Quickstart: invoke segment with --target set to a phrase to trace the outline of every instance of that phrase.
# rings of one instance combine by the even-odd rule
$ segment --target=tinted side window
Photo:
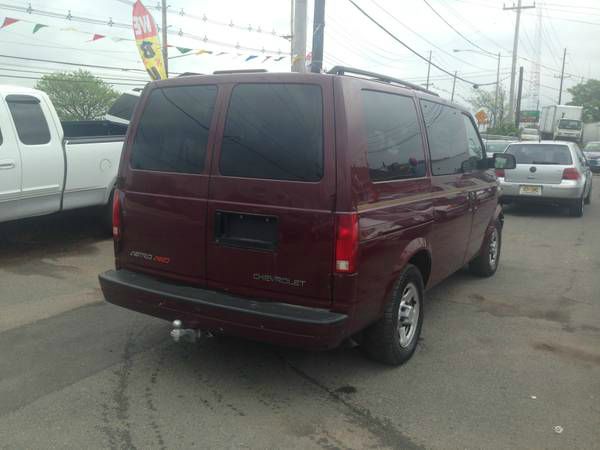
[[[217,90],[216,86],[182,86],[156,89],[150,95],[137,128],[132,150],[131,165],[133,169],[195,174],[202,173],[204,166],[210,125],[212,119]]]
[[[478,134],[472,121],[467,115],[463,114],[463,118],[466,130],[467,143],[468,147],[469,157],[480,159],[484,158],[483,157],[483,150]]]
[[[16,127],[18,136],[21,142],[26,145],[40,145],[50,143],[50,133],[46,119],[42,111],[39,100],[35,97],[23,95],[8,95],[6,100]]]
[[[372,91],[363,91],[362,93],[367,133],[367,152],[370,177],[372,181],[380,181],[420,177],[425,176],[425,161],[420,130],[415,105],[411,98],[399,95]]]
[[[315,85],[287,84],[242,84],[235,87],[231,97],[221,150],[220,171],[221,175],[243,177],[303,181],[317,181],[323,177],[323,130],[322,95],[320,87]]]
[[[422,107],[427,133],[431,157],[432,175],[441,175],[461,173],[461,166],[463,162],[469,158],[467,140],[464,122],[462,118],[462,114],[454,108],[425,100],[421,100]]]

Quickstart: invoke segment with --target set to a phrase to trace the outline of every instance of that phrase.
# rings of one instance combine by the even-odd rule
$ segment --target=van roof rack
[[[215,71],[212,73],[216,75],[221,74],[232,74],[253,73],[265,73],[268,71],[264,69],[239,69],[237,70],[221,70]]]
[[[377,81],[396,84],[433,95],[438,97],[440,95],[416,84],[412,83],[385,75],[359,69],[343,66],[335,66],[327,72],[330,74],[341,75],[349,74],[354,75],[359,75]]]

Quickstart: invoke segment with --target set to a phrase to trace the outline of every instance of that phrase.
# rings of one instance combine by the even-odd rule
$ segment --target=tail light
[[[505,170],[503,169],[495,169],[496,178],[497,177],[505,177]]]
[[[565,168],[563,171],[562,179],[565,180],[577,180],[581,178],[581,174],[579,172],[576,168]]]
[[[336,232],[335,255],[335,272],[340,273],[352,273],[356,272],[356,266],[358,249],[359,233],[358,215],[355,213],[338,215],[336,219]]]
[[[120,194],[119,190],[115,189],[113,196],[112,223],[112,229],[113,239],[116,241],[120,239],[121,235],[121,213]]]

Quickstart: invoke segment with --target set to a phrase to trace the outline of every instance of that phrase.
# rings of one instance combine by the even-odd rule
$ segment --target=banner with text
[[[160,41],[158,35],[158,29],[154,20],[151,14],[143,5],[140,0],[137,0],[133,7],[133,27],[136,44],[145,67],[153,80],[158,80],[167,78],[163,60]]]

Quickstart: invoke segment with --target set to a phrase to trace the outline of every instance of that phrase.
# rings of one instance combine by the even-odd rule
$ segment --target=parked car
[[[503,153],[506,149],[509,144],[517,140],[486,140],[485,143],[486,153],[488,158],[493,158],[494,153]]]
[[[502,199],[503,203],[518,202],[551,203],[569,207],[570,215],[578,217],[582,216],[584,205],[590,203],[592,188],[592,176],[584,156],[577,144],[572,142],[550,141],[543,141],[538,143],[515,143],[508,146],[506,153],[514,155],[517,163],[516,169],[504,172],[500,168],[497,173],[502,191]]]
[[[53,213],[60,211],[90,206],[106,206],[105,216],[108,230],[111,222],[111,199],[127,126],[107,121],[74,121],[61,123],[48,96],[39,90],[15,86],[0,86],[0,168],[2,175],[0,179],[0,222]]]
[[[539,141],[540,137],[539,130],[535,128],[523,128],[521,131],[520,135],[520,139],[523,141]]]
[[[107,302],[174,322],[173,337],[195,336],[199,330],[312,349],[329,349],[352,337],[374,358],[389,364],[401,364],[413,354],[422,326],[424,292],[467,264],[476,275],[493,276],[499,264],[503,215],[498,202],[498,183],[485,154],[474,120],[466,110],[412,84],[363,71],[336,67],[331,74],[293,74],[237,73],[185,77],[152,83],[144,92],[133,119],[120,166],[113,221],[116,269],[100,274],[100,283]],[[497,155],[496,164],[514,168],[513,155]],[[347,73],[388,80],[384,82],[343,75]]]
[[[600,141],[595,141],[593,142],[588,142],[583,150],[585,156],[589,164],[590,169],[594,172],[600,172]]]

